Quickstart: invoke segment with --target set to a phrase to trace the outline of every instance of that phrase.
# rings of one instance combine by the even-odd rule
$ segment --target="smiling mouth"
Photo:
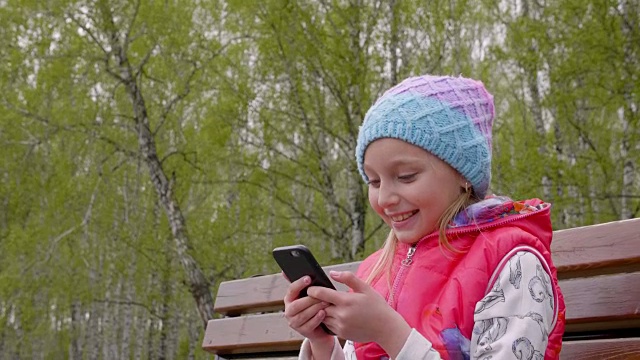
[[[390,219],[394,222],[401,222],[411,217],[417,213],[418,211],[419,210],[414,210],[414,211],[407,213],[395,216],[390,216]]]

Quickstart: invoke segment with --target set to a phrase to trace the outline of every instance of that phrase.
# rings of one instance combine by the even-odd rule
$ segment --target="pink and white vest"
[[[449,229],[446,236],[455,248],[467,251],[459,254],[441,248],[438,244],[438,232],[430,234],[418,242],[410,265],[402,264],[412,246],[399,243],[394,257],[391,282],[393,291],[389,291],[386,276],[379,277],[372,286],[389,301],[391,306],[403,316],[406,321],[432,343],[443,359],[470,359],[468,350],[443,336],[443,330],[458,329],[460,334],[467,339],[471,339],[474,322],[474,311],[476,304],[492,289],[497,276],[505,265],[506,260],[518,251],[529,251],[537,255],[552,277],[554,302],[558,311],[555,326],[550,333],[544,359],[559,359],[565,324],[565,305],[557,280],[557,272],[552,260],[550,250],[552,231],[549,205],[539,210],[531,213],[511,215],[481,224]],[[386,353],[376,343],[355,343],[357,359],[386,359]],[[382,251],[378,251],[363,261],[356,275],[365,280]],[[535,206],[544,203],[536,198],[523,203]]]

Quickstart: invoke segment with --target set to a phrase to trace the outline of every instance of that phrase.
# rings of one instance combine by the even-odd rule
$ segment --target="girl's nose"
[[[387,185],[381,184],[378,193],[378,205],[383,208],[389,208],[395,206],[399,201],[399,197],[395,189],[392,185]]]

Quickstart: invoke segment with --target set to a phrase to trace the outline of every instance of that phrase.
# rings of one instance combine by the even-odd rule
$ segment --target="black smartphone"
[[[294,245],[290,246],[280,247],[273,249],[272,253],[274,258],[287,277],[292,282],[308,275],[311,279],[311,284],[308,286],[322,286],[336,290],[332,283],[309,249],[303,245]],[[307,287],[300,292],[299,298],[307,296]],[[335,336],[323,323],[321,325],[325,332]]]
[[[295,281],[307,275],[311,278],[311,286],[321,286],[333,289],[335,288],[328,277],[311,252],[305,245],[294,245],[292,246],[278,247],[273,250],[273,256],[276,261],[287,277],[291,282]],[[301,292],[300,297],[307,296],[306,288]]]

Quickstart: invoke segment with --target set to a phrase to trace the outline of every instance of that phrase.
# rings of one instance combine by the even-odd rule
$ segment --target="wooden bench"
[[[567,306],[567,325],[560,359],[640,359],[640,219],[633,219],[558,231],[554,233],[552,252]],[[217,355],[221,359],[233,359],[240,358],[263,359],[269,358],[294,359],[303,338],[288,327],[283,315],[283,296],[289,283],[279,274],[223,282],[219,287],[215,303],[215,311],[225,317],[208,321],[202,348]],[[359,262],[324,267],[327,271],[331,269],[355,271]]]

